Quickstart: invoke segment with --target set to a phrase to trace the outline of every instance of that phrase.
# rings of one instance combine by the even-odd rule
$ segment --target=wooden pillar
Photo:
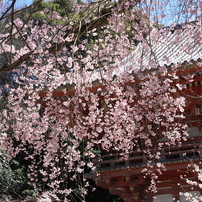
[[[180,176],[171,176],[172,182],[171,184],[173,196],[175,199],[175,201],[179,201],[179,194],[180,190],[179,185],[178,185],[180,180]]]

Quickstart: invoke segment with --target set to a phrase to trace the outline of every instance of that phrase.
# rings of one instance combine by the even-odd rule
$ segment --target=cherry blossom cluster
[[[155,182],[158,177],[155,168],[157,162],[158,174],[165,168],[159,161],[161,154],[161,150],[163,146],[179,145],[186,140],[187,135],[186,130],[187,126],[183,122],[184,116],[185,98],[179,95],[178,91],[184,89],[183,85],[176,86],[179,80],[176,71],[177,65],[170,69],[163,66],[159,67],[154,61],[149,67],[139,68],[133,64],[141,66],[142,60],[134,55],[132,59],[135,63],[124,64],[124,58],[128,57],[137,47],[139,42],[145,50],[152,51],[152,44],[148,38],[154,40],[162,37],[163,31],[158,30],[148,14],[155,15],[152,11],[154,5],[149,6],[146,1],[142,1],[140,5],[136,6],[137,0],[131,1],[120,1],[115,8],[111,9],[112,13],[104,26],[85,31],[86,36],[81,36],[80,32],[83,23],[88,23],[95,19],[94,13],[89,12],[84,21],[80,18],[71,20],[66,17],[66,25],[60,24],[53,26],[46,23],[39,25],[33,21],[25,24],[18,18],[13,23],[12,36],[6,31],[0,35],[1,45],[0,54],[8,54],[12,56],[9,63],[13,64],[19,61],[20,66],[12,71],[19,75],[15,78],[18,85],[15,89],[7,85],[9,93],[7,98],[8,102],[2,113],[0,126],[1,132],[1,145],[13,158],[20,153],[26,155],[25,159],[29,161],[30,179],[34,181],[43,175],[43,181],[58,193],[68,196],[73,192],[85,194],[86,179],[82,175],[86,167],[95,170],[92,160],[96,157],[96,150],[103,150],[109,152],[120,152],[125,158],[133,150],[142,151],[150,157],[147,167],[143,172],[152,178],[150,190],[155,191]],[[87,9],[98,11],[106,7],[95,0],[92,4],[82,4],[77,10]],[[53,13],[52,18],[61,19],[57,14]],[[75,189],[68,186],[74,181]],[[56,92],[62,92],[62,96],[55,96]],[[159,12],[161,18],[166,17]]]

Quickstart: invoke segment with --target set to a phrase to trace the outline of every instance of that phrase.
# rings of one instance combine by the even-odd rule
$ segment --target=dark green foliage
[[[4,200],[9,199],[13,199],[18,198],[22,199],[28,197],[37,197],[35,196],[39,193],[38,192],[34,187],[33,183],[30,182],[25,171],[25,166],[19,166],[19,165],[18,161],[12,160],[8,162],[6,153],[2,151],[1,150],[0,163],[0,199]],[[15,167],[17,169],[11,169],[11,167]]]
[[[72,8],[72,2],[74,1],[68,0],[53,0],[51,1],[42,1],[37,8],[37,11],[36,11],[32,14],[31,19],[36,21],[42,24],[44,20],[45,21],[49,24],[54,25],[60,24],[64,24],[66,22],[62,22],[62,20],[60,20],[64,17],[68,17],[71,18],[71,14],[74,12]],[[50,18],[50,16],[52,12],[57,12],[57,14],[62,18],[60,19]],[[25,16],[27,18],[29,14],[28,12]]]

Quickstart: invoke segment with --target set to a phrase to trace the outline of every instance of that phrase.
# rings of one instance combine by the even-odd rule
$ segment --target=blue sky
[[[16,2],[15,7],[18,8],[25,6],[23,5],[28,5],[32,4],[33,0],[16,0]],[[7,8],[7,4],[8,5],[13,1],[11,0],[4,0],[5,3],[4,3]]]
[[[17,5],[16,6],[20,5],[18,6],[29,5],[32,3],[32,0],[17,0],[16,3]]]
[[[168,23],[175,21],[176,23],[180,23],[180,21],[185,21],[185,19],[181,16],[182,17],[178,19],[180,20],[178,20],[174,18],[172,17],[174,17],[171,13],[173,9],[173,8],[177,9],[176,4],[176,0],[170,0],[170,2],[169,6],[165,6],[164,11],[168,16],[161,21],[161,23],[167,26],[170,24]],[[28,5],[32,4],[33,0],[16,0],[15,8],[20,9],[18,8],[22,8],[24,5]],[[4,6],[7,7],[12,3],[12,0],[4,0]],[[163,3],[165,1],[163,0],[159,0],[159,2]],[[49,0],[44,0],[47,1]]]
[[[25,5],[30,5],[32,2],[32,0],[16,0],[16,2],[15,7],[18,8],[19,8]],[[12,2],[12,0],[4,0],[4,6],[7,7],[8,7],[8,4],[9,6]]]

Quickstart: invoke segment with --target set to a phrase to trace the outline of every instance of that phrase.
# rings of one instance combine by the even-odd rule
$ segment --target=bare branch
[[[29,6],[26,7],[15,11],[11,13],[7,14],[12,7],[13,4],[14,6],[13,2],[14,2],[17,0],[13,1],[11,5],[3,14],[0,18],[0,21],[9,17],[12,15],[14,15],[21,12],[34,6],[35,7],[40,3],[44,0],[39,0]]]
[[[16,2],[16,0],[13,0],[11,4],[7,10],[5,11],[0,19],[0,20],[4,19],[6,15],[9,11],[13,9]],[[13,14],[13,13],[14,12],[10,13]]]

